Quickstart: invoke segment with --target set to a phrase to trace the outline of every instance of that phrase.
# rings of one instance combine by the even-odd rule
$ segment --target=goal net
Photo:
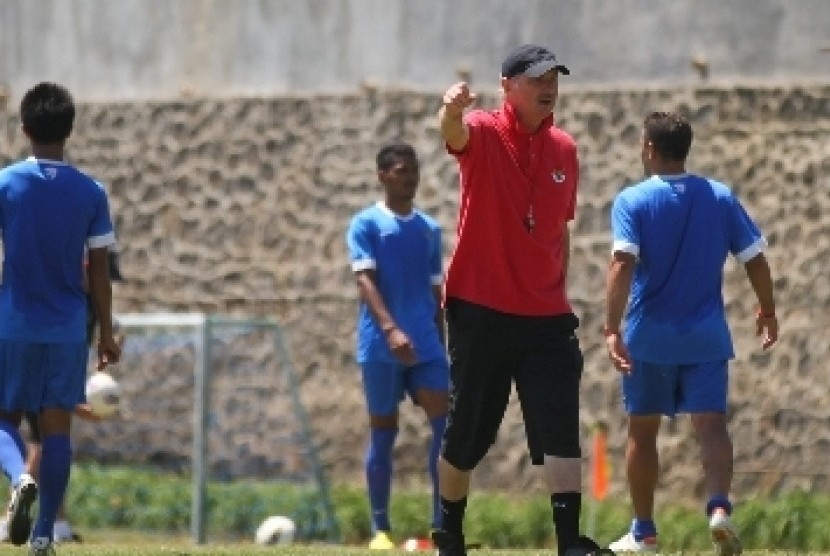
[[[120,363],[112,370],[122,390],[122,417],[101,422],[93,439],[77,438],[75,452],[104,462],[147,465],[176,472],[190,472],[192,478],[191,535],[196,544],[206,542],[214,501],[210,499],[212,485],[240,481],[266,485],[284,484],[285,496],[247,502],[237,510],[247,529],[271,515],[287,515],[295,521],[299,540],[337,540],[339,534],[324,472],[318,459],[308,419],[299,394],[298,381],[281,326],[270,320],[220,316],[197,313],[120,314],[116,318],[127,338]]]

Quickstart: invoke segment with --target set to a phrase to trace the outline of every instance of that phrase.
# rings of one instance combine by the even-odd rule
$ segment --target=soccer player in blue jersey
[[[392,477],[392,452],[398,429],[398,407],[406,393],[426,414],[432,429],[427,465],[433,486],[432,527],[436,528],[440,519],[437,484],[437,460],[448,407],[448,367],[443,330],[443,316],[440,302],[442,278],[442,248],[440,227],[434,219],[414,208],[413,202],[419,182],[419,163],[414,149],[409,144],[393,143],[383,147],[377,154],[377,176],[384,190],[384,199],[358,212],[351,220],[347,234],[348,249],[360,297],[357,337],[356,358],[361,367],[363,383],[370,420],[370,432],[365,467],[374,536],[370,544],[370,549],[393,549],[394,544],[389,537],[390,521],[388,512]]]
[[[610,358],[622,376],[624,404],[629,417],[626,458],[628,483],[635,517],[628,533],[609,547],[616,552],[649,552],[658,550],[658,534],[653,518],[654,495],[658,479],[657,436],[662,416],[689,413],[699,447],[708,499],[705,508],[716,553],[727,556],[739,554],[742,546],[730,517],[732,506],[729,497],[732,477],[733,449],[727,426],[728,361],[735,355],[724,309],[722,275],[725,262],[730,253],[743,265],[759,304],[754,322],[764,350],[774,345],[778,336],[771,272],[763,251],[766,241],[731,190],[721,182],[686,171],[685,162],[692,143],[692,126],[680,115],[656,111],[645,118],[642,145],[642,159],[648,178],[618,193],[612,208],[613,253],[607,278],[607,309],[604,333]]]
[[[9,538],[16,545],[30,541],[31,555],[53,554],[52,537],[56,515],[68,482],[71,458],[70,429],[72,412],[84,398],[87,358],[86,327],[87,311],[83,279],[85,250],[88,258],[89,289],[99,321],[98,368],[117,361],[121,352],[113,336],[111,310],[111,287],[108,269],[108,248],[115,240],[106,194],[100,184],[64,161],[64,148],[74,123],[75,107],[68,89],[53,83],[40,83],[25,93],[20,106],[22,129],[31,144],[32,156],[0,170],[0,225],[4,254],[0,298],[0,465],[14,487],[8,510]],[[39,486],[26,471],[18,425],[23,411],[37,411],[43,438]],[[39,512],[33,528],[29,512],[39,493]]]

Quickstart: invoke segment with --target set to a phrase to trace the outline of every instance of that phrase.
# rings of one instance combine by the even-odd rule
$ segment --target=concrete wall
[[[509,49],[525,41],[549,44],[574,71],[567,83],[697,82],[700,78],[690,63],[695,58],[708,63],[710,80],[737,77],[774,81],[830,78],[830,4],[824,0],[674,0],[665,3],[658,0],[361,0],[117,0],[7,0],[0,3],[0,84],[18,98],[36,80],[65,82],[80,98],[121,98],[174,97],[181,94],[222,95],[327,92],[353,92],[363,82],[433,91],[442,90],[464,69],[480,87],[495,87],[500,63]]]
[[[348,265],[343,232],[352,213],[379,197],[373,165],[375,152],[384,141],[400,137],[414,144],[422,159],[422,180],[417,203],[441,221],[450,251],[457,204],[457,172],[439,139],[435,118],[439,94],[380,90],[364,94],[81,104],[70,159],[109,185],[127,283],[115,286],[116,311],[199,311],[273,317],[286,327],[304,401],[326,469],[334,480],[360,482],[366,418],[353,348],[357,295]],[[726,272],[726,302],[739,353],[733,365],[730,426],[736,438],[737,492],[795,487],[828,488],[830,431],[827,427],[830,347],[830,146],[830,85],[735,86],[573,90],[561,95],[557,120],[580,144],[582,180],[574,226],[570,295],[582,323],[580,335],[586,358],[582,418],[586,428],[599,419],[609,422],[615,490],[622,490],[624,419],[615,371],[608,364],[601,337],[604,280],[610,248],[608,214],[615,192],[641,176],[638,141],[643,114],[655,108],[687,111],[697,132],[690,166],[732,184],[769,239],[782,329],[781,343],[769,353],[760,352],[753,328],[754,297],[739,266],[730,263]],[[134,350],[120,375],[132,416],[95,427],[77,425],[78,457],[187,466],[191,449],[192,367],[176,355],[165,362],[147,363]],[[271,443],[286,408],[267,395],[280,385],[274,375],[256,376],[271,355],[260,343],[226,365],[238,369],[237,379],[218,378],[214,418],[216,435],[211,442],[216,471],[228,476],[273,475],[287,467],[285,450]],[[478,488],[526,489],[540,484],[528,461],[518,407],[509,410],[497,443],[474,477]],[[667,422],[663,440],[663,494],[691,501],[701,490],[697,452],[685,418]],[[421,414],[405,403],[396,457],[399,482],[423,481],[427,431]],[[13,104],[0,105],[0,163],[27,154]],[[495,95],[483,95],[483,106],[497,103]]]

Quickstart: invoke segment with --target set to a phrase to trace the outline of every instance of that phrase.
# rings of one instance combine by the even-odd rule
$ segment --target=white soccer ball
[[[112,416],[119,411],[121,399],[120,388],[117,382],[109,373],[98,371],[92,374],[88,379],[86,385],[86,393],[87,401],[94,413],[98,416],[104,418]]]
[[[296,532],[296,526],[292,519],[285,516],[274,515],[265,519],[257,529],[255,535],[255,540],[257,544],[266,546],[269,545],[288,545],[292,543]]]

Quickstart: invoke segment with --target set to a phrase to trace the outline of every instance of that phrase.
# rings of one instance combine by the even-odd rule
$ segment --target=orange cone
[[[608,494],[610,482],[610,465],[607,456],[607,426],[603,423],[599,423],[594,427],[591,472],[591,494],[594,499],[600,501],[604,499]]]

